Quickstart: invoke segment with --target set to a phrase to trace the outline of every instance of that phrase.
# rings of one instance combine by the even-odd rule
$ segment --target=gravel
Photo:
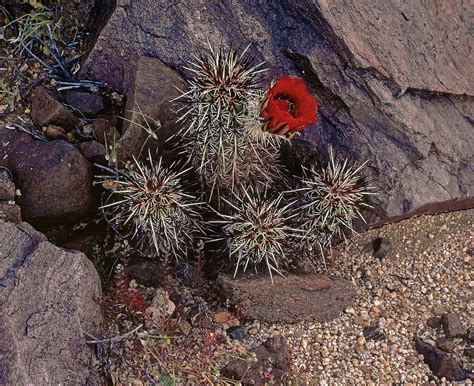
[[[287,338],[292,360],[290,378],[300,382],[327,384],[335,382],[339,384],[372,383],[421,383],[439,380],[434,376],[414,349],[414,336],[418,335],[426,341],[433,343],[444,336],[442,330],[429,327],[426,322],[434,316],[440,316],[447,312],[458,314],[465,326],[473,326],[474,304],[472,297],[472,287],[474,258],[468,254],[474,244],[474,210],[432,216],[428,215],[410,219],[367,231],[352,238],[352,242],[336,249],[328,267],[330,274],[353,280],[358,292],[356,303],[339,318],[326,323],[266,324],[256,321],[248,327],[247,338],[241,343],[246,347],[254,346],[273,334],[281,334]],[[453,355],[464,369],[472,371],[474,367],[464,352],[470,346],[462,338],[454,338],[455,347]],[[391,248],[383,259],[373,256],[373,240],[377,238],[389,240]],[[383,339],[372,339],[364,337],[364,327],[366,331],[376,331],[384,335]]]

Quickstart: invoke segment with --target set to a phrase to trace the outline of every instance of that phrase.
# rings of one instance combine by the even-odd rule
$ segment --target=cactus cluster
[[[260,88],[260,75],[265,70],[261,64],[253,65],[246,48],[241,54],[223,49],[195,56],[186,68],[188,72],[187,87],[176,100],[182,102],[178,121],[182,129],[177,135],[184,146],[182,163],[188,162],[201,187],[201,199],[184,191],[183,178],[186,171],[175,171],[175,165],[165,165],[161,159],[153,160],[150,154],[146,163],[136,160],[127,171],[115,171],[117,176],[106,182],[112,193],[109,203],[103,206],[114,210],[113,220],[125,226],[130,223],[133,236],[140,238],[144,251],[150,244],[158,255],[186,256],[196,234],[221,245],[220,252],[224,252],[234,264],[234,275],[242,268],[265,266],[271,276],[275,273],[281,274],[283,266],[300,254],[302,246],[311,250],[317,245],[321,251],[331,246],[333,240],[346,237],[347,232],[353,232],[353,218],[362,217],[362,209],[368,207],[367,199],[375,192],[363,176],[364,164],[357,166],[347,161],[338,160],[330,148],[328,163],[303,165],[303,178],[290,176],[281,162],[281,146],[309,124],[315,123],[318,104],[301,79],[294,77],[281,77],[267,92]],[[202,210],[209,224],[199,221]]]

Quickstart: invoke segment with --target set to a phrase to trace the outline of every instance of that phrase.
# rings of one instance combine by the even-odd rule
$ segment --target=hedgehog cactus
[[[320,168],[313,165],[309,168],[304,168],[304,177],[301,183],[303,187],[294,191],[300,196],[296,210],[301,226],[308,230],[307,239],[311,238],[310,233],[322,248],[330,246],[333,238],[345,238],[347,231],[353,232],[353,220],[358,217],[365,221],[361,211],[364,207],[371,207],[367,202],[368,196],[375,194],[375,188],[369,185],[361,173],[366,163],[359,166],[351,164],[346,160],[340,161],[336,159],[332,148],[329,148],[329,159],[328,164]]]
[[[185,125],[182,134],[190,142],[190,157],[201,175],[203,185],[207,187],[210,201],[215,194],[219,203],[222,197],[231,198],[237,187],[253,185],[256,190],[264,188],[278,177],[277,152],[279,140],[263,130],[265,124],[260,114],[263,95],[258,86],[259,76],[262,71],[262,64],[252,67],[250,58],[246,54],[248,47],[240,55],[232,51],[217,51],[210,48],[210,55],[197,57],[187,68],[192,75],[188,82],[188,91],[183,93],[178,99],[184,102],[179,121]]]
[[[273,271],[281,275],[279,264],[285,261],[288,248],[291,244],[290,240],[298,235],[298,231],[287,225],[292,217],[289,210],[290,204],[282,206],[282,195],[274,199],[270,199],[249,189],[244,191],[243,197],[236,196],[236,204],[228,203],[232,209],[232,215],[220,214],[222,220],[214,222],[221,226],[224,237],[211,240],[213,241],[225,241],[225,250],[229,252],[229,257],[235,261],[235,276],[240,266],[245,272],[249,264],[256,268],[264,262],[271,277]]]
[[[123,172],[116,171],[115,177],[106,178],[102,185],[112,192],[103,209],[109,208],[113,210],[113,222],[122,228],[131,227],[131,238],[137,238],[144,252],[150,253],[149,249],[151,245],[158,256],[165,256],[172,255],[176,257],[186,256],[188,249],[192,244],[192,236],[195,231],[200,229],[200,217],[198,211],[199,204],[195,197],[184,192],[180,178],[187,170],[179,172],[173,171],[173,165],[164,168],[161,158],[156,162],[152,160],[150,153],[147,165],[135,159],[129,169]]]

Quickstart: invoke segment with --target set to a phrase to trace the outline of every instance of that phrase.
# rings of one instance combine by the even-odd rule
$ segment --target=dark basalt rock
[[[469,379],[474,380],[474,374],[461,368],[454,358],[447,353],[425,342],[420,337],[415,337],[415,348],[418,353],[424,356],[424,360],[428,365],[433,373],[440,378],[444,377],[449,381],[461,381]]]
[[[168,67],[183,74],[183,67],[192,54],[206,48],[208,38],[211,44],[244,48],[249,43],[257,61],[264,60],[270,68],[263,83],[269,85],[271,79],[283,74],[297,75],[305,79],[320,101],[319,120],[317,125],[307,128],[302,135],[316,148],[324,151],[331,144],[337,153],[361,162],[369,160],[368,172],[379,189],[375,209],[368,219],[369,225],[399,219],[415,214],[457,210],[474,206],[474,173],[472,160],[474,83],[471,75],[469,22],[474,10],[466,3],[448,3],[438,0],[427,3],[392,3],[370,1],[363,4],[348,3],[341,0],[326,2],[315,0],[288,1],[236,1],[231,4],[201,0],[182,2],[117,0],[115,9],[102,12],[109,20],[98,35],[91,53],[83,63],[81,76],[105,81],[118,88],[131,92],[139,58],[144,55],[155,57]]]

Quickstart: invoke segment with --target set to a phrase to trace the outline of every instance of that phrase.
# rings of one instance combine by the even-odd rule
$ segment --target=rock
[[[464,355],[471,359],[474,359],[474,348],[466,348],[464,351]]]
[[[103,118],[99,118],[93,121],[93,127],[96,139],[100,142],[100,143],[105,144],[105,138],[108,137],[108,133],[114,128],[111,120],[109,119]],[[109,139],[106,140],[109,142]],[[119,138],[117,135],[117,139]]]
[[[125,266],[125,276],[129,277],[130,279],[134,279],[141,284],[151,287],[161,287],[160,276],[160,268],[159,264],[150,261],[142,260],[138,260],[129,263],[129,265]]]
[[[467,339],[470,343],[474,343],[474,327],[469,327],[467,334]]]
[[[430,317],[427,322],[427,325],[432,328],[434,329],[438,329],[441,328],[441,318],[439,317],[433,316],[435,317]]]
[[[226,311],[222,311],[214,314],[213,317],[214,322],[218,324],[226,324],[229,326],[234,327],[232,326],[237,326],[240,324],[239,320],[234,317],[230,312]]]
[[[380,341],[386,339],[386,337],[384,333],[379,331],[377,327],[371,326],[367,326],[363,328],[363,336],[368,340]]]
[[[455,347],[455,343],[451,339],[445,338],[440,338],[436,340],[436,346],[440,349],[446,352],[450,353],[454,351]]]
[[[106,164],[106,152],[104,146],[99,142],[93,140],[81,143],[79,147],[82,153],[90,162],[102,164]]]
[[[469,379],[474,379],[474,375],[468,371],[462,369],[452,356],[438,349],[432,345],[425,342],[420,337],[415,337],[415,346],[416,350],[419,354],[423,355],[425,363],[427,363],[433,373],[440,378],[444,377],[449,381],[461,381]]]
[[[104,109],[104,104],[102,96],[86,92],[73,91],[69,91],[65,93],[65,100],[68,105],[86,115],[92,116],[97,115],[100,111]]]
[[[245,384],[265,385],[270,384],[286,384],[286,374],[289,367],[290,359],[285,338],[281,336],[276,336],[268,340],[254,350],[256,357],[256,362],[252,362],[248,360],[237,359],[231,362],[220,371],[223,375],[239,381]]]
[[[101,296],[100,279],[91,262],[82,253],[65,251],[48,242],[44,236],[25,223],[17,225],[0,222],[0,291],[0,384],[98,384],[102,381],[96,377],[90,365],[94,357],[93,347],[86,345],[87,333],[96,336],[102,319],[99,301]]]
[[[11,180],[7,172],[0,174],[0,201],[3,201],[14,200],[15,196],[15,186],[13,182]],[[1,172],[1,167],[0,170]]]
[[[11,130],[0,128],[0,166],[8,167],[12,171],[16,187],[22,192],[17,201],[22,211],[23,220],[37,224],[56,222],[59,223],[74,222],[84,216],[94,207],[95,201],[92,184],[94,176],[93,167],[81,153],[73,145],[61,140],[50,142],[45,142],[32,139],[29,135]]]
[[[448,338],[461,337],[466,334],[467,330],[463,324],[458,314],[454,313],[447,313],[442,316],[441,320],[441,324],[445,333]]]
[[[13,202],[8,202],[2,201],[4,202],[0,202],[0,220],[7,221],[5,222],[19,223],[22,221],[21,216],[21,208]]]
[[[64,140],[68,140],[68,138],[66,130],[59,126],[49,124],[48,126],[43,128],[43,132],[46,137],[50,140],[57,140],[61,139]]]
[[[31,113],[31,117],[33,121],[37,126],[42,127],[50,125],[50,124],[59,126],[65,129],[72,130],[79,123],[79,119],[65,106],[60,102],[56,98],[52,93],[43,87],[36,87],[32,100]]]
[[[289,274],[285,277],[273,277],[274,284],[268,276],[251,276],[235,279],[221,274],[217,279],[218,290],[238,309],[244,319],[256,319],[271,322],[285,322],[292,323],[304,321],[326,322],[338,317],[344,309],[354,302],[356,293],[352,284],[346,280],[338,279],[331,279],[325,275],[309,274],[301,275]]]
[[[470,19],[474,10],[465,2],[446,2],[438,0],[427,3],[379,2],[349,3],[342,0],[261,1],[257,3],[240,0],[229,3],[210,3],[204,0],[170,3],[165,0],[118,0],[114,9],[103,9],[107,22],[95,41],[94,46],[81,68],[81,77],[102,80],[133,95],[133,77],[140,57],[146,55],[156,57],[172,69],[181,69],[193,55],[206,48],[208,39],[213,46],[245,47],[251,41],[251,53],[259,61],[265,60],[270,69],[265,75],[264,85],[270,85],[270,80],[283,74],[297,75],[305,79],[320,101],[318,124],[305,130],[303,136],[321,151],[331,144],[337,153],[361,162],[369,160],[368,171],[379,189],[374,215],[367,219],[369,224],[381,223],[420,213],[432,213],[474,206],[474,173],[472,161],[474,84],[470,56]]]
[[[140,152],[144,152],[145,142],[148,147],[155,148],[177,131],[176,117],[173,112],[179,106],[171,101],[180,94],[176,87],[184,88],[183,84],[177,73],[163,63],[159,59],[143,56],[138,59],[136,69],[128,96],[126,107],[126,113],[122,136],[118,144],[118,160],[125,162],[130,159],[133,155],[138,156]],[[152,127],[152,135],[140,126],[148,126],[143,117],[142,113],[148,116],[147,121]],[[153,123],[154,119],[161,127],[157,128]]]
[[[228,328],[226,331],[229,336],[233,339],[238,340],[240,341],[244,339],[246,335],[246,327],[242,326],[235,326]]]
[[[389,240],[385,238],[377,237],[378,238],[374,239],[372,244],[373,250],[373,256],[381,260],[387,256],[391,249],[392,248],[390,240]]]

